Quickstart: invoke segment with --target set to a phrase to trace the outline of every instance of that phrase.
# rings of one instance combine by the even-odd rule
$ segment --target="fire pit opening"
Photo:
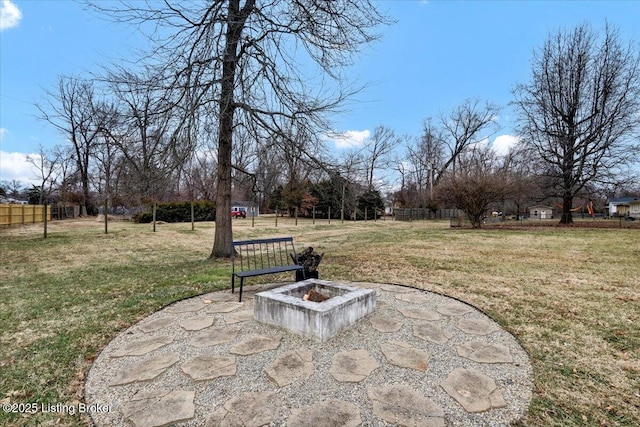
[[[362,318],[374,312],[376,304],[376,291],[323,280],[309,279],[304,281],[284,286],[272,290],[256,293],[254,303],[254,318],[260,322],[280,327],[295,333],[325,341],[352,325]],[[319,293],[329,298],[319,302],[304,300],[304,296],[311,293]]]
[[[284,294],[293,296],[307,301],[318,302],[323,302],[333,297],[346,294],[348,290],[325,284],[314,281],[307,285],[300,287],[296,287],[289,291],[282,293]]]

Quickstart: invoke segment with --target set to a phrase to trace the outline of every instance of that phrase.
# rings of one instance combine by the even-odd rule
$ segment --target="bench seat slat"
[[[286,266],[282,266],[252,270],[240,272],[233,273],[238,277],[250,277],[268,274],[272,274],[282,272],[301,270],[304,268],[299,265],[288,265]]]

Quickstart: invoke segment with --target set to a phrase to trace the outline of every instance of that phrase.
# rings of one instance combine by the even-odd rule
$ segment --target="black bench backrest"
[[[232,254],[232,268],[234,273],[239,272],[265,269],[290,265],[296,265],[290,255],[295,259],[297,257],[292,237],[281,237],[277,238],[271,238],[237,241],[233,242],[234,251]]]

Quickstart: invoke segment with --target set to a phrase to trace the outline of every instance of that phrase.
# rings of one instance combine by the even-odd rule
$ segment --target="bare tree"
[[[41,118],[55,127],[72,144],[77,172],[82,188],[82,214],[87,214],[90,209],[91,200],[90,195],[90,164],[92,152],[94,145],[97,141],[99,125],[95,122],[96,118],[93,114],[93,106],[95,95],[92,83],[78,78],[62,76],[58,80],[58,87],[56,92],[47,92],[47,99],[46,104],[36,105],[41,114]]]
[[[30,155],[26,157],[27,162],[31,164],[38,170],[40,183],[39,188],[39,204],[43,204],[51,194],[57,181],[60,170],[59,165],[61,160],[58,154],[60,152],[56,149],[50,150],[45,150],[41,144],[37,155]]]
[[[423,133],[420,138],[414,139],[412,143],[407,146],[407,161],[411,166],[411,178],[410,182],[415,186],[420,202],[417,206],[426,206],[425,200],[434,200],[434,191],[436,171],[439,171],[438,175],[442,173],[441,168],[445,162],[444,156],[446,144],[444,135],[442,129],[435,126],[431,120],[428,119],[423,122]]]
[[[448,171],[442,179],[438,190],[439,198],[446,203],[464,211],[473,228],[480,228],[490,205],[504,200],[510,189],[506,173],[505,165],[498,160],[493,151],[485,146],[472,149],[464,156],[458,158],[458,169],[454,172]]]
[[[442,162],[436,167],[434,185],[438,183],[445,171],[450,170],[455,174],[457,169],[457,161],[467,150],[488,137],[495,132],[495,118],[499,111],[498,107],[488,102],[482,103],[478,100],[468,99],[448,114],[440,114],[441,134],[434,134],[434,144],[442,142],[444,145]],[[433,150],[437,150],[434,146]]]
[[[366,151],[365,158],[366,163],[365,165],[367,177],[367,185],[368,191],[374,191],[374,175],[376,170],[381,169],[386,169],[389,164],[389,156],[392,150],[401,144],[401,138],[396,136],[395,132],[391,129],[383,125],[380,125],[375,128],[372,136],[365,144]]]
[[[639,148],[638,140],[634,138],[640,126],[638,115],[640,108],[640,57],[633,45],[624,46],[617,31],[607,26],[602,38],[587,25],[582,24],[571,30],[561,30],[549,36],[542,47],[534,52],[532,63],[532,75],[530,83],[517,85],[514,89],[515,103],[519,110],[520,132],[526,143],[534,147],[545,166],[545,174],[551,187],[548,196],[562,198],[562,213],[560,223],[572,224],[571,210],[574,197],[579,196],[588,183],[611,178],[608,173],[637,159]]]
[[[248,129],[263,129],[262,135],[277,133],[282,118],[303,123],[310,128],[329,129],[322,113],[335,108],[356,90],[341,84],[340,68],[349,64],[362,45],[377,39],[371,30],[384,20],[369,0],[274,0],[267,2],[255,0],[230,0],[211,2],[171,2],[167,0],[161,4],[132,2],[110,10],[111,4],[100,3],[95,7],[115,15],[117,19],[139,24],[144,28],[153,27],[156,45],[153,50],[154,58],[162,57],[167,79],[165,86],[183,87],[196,92],[197,106],[215,102],[218,108],[217,121],[217,223],[211,257],[229,257],[233,251],[231,222],[232,154],[236,126],[243,122]],[[306,56],[312,59],[311,63],[302,59]]]
[[[109,84],[119,104],[118,122],[120,127],[116,132],[111,132],[111,142],[115,143],[124,160],[120,167],[127,180],[130,193],[138,196],[138,201],[158,201],[175,182],[174,172],[184,165],[193,152],[195,138],[191,133],[193,129],[181,103],[185,99],[179,100],[172,98],[173,93],[158,88],[157,81],[159,77],[149,72],[141,75],[121,69],[117,72],[112,72],[108,77]]]

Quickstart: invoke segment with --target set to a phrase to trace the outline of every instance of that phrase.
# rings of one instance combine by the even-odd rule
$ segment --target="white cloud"
[[[348,130],[340,133],[332,133],[328,135],[328,139],[332,139],[337,149],[338,148],[349,148],[358,147],[362,146],[369,137],[370,137],[371,133],[369,130],[364,130],[360,131],[354,130]]]
[[[509,153],[510,150],[519,142],[519,138],[514,135],[510,135],[501,135],[496,137],[491,146],[498,156],[504,156]]]
[[[26,161],[28,155],[34,158],[39,157],[39,154],[27,154],[15,152],[11,153],[0,151],[0,181],[5,181],[10,182],[14,180],[19,182],[24,186],[30,187],[32,184],[39,185],[37,180],[38,172],[34,165]]]
[[[4,135],[8,132],[7,129],[3,128],[0,128],[0,143],[2,140]]]
[[[9,0],[3,0],[0,9],[0,31],[14,27],[18,25],[22,17],[22,14],[19,8],[13,3]]]

